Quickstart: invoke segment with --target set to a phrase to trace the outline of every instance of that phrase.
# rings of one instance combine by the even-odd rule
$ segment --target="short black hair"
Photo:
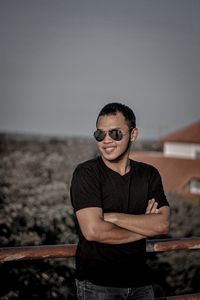
[[[136,118],[134,113],[133,110],[124,104],[115,102],[111,103],[109,103],[104,106],[101,110],[97,118],[96,125],[97,125],[99,117],[101,116],[108,115],[115,115],[118,113],[116,112],[121,112],[123,115],[128,124],[129,128],[135,128],[136,126]]]

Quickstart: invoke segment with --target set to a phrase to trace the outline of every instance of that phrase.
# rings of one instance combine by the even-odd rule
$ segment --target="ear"
[[[131,136],[130,134],[131,138],[131,142],[134,142],[136,139],[138,135],[138,128],[133,128],[131,132]]]

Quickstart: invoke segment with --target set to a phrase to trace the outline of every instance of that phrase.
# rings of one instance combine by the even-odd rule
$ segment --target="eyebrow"
[[[118,130],[122,130],[122,128],[118,127],[113,128],[106,131]],[[104,131],[105,131],[105,130],[98,128],[97,129],[97,130]]]

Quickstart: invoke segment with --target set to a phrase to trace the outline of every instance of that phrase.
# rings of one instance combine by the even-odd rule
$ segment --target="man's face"
[[[96,142],[98,149],[104,160],[111,161],[115,161],[119,158],[121,158],[129,151],[129,147],[131,130],[130,131],[127,123],[122,113],[118,111],[116,115],[108,115],[100,116],[98,120],[97,127],[98,130],[101,130],[107,132],[110,130],[116,129],[120,129],[124,135],[123,134],[123,138],[119,141],[116,141],[110,137],[108,133],[106,135],[102,142]]]

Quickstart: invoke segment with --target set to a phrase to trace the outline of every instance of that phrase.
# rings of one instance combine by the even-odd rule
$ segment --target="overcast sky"
[[[113,101],[120,101],[132,107],[136,114],[140,131],[140,138],[157,138],[200,119],[200,0],[63,0],[0,0],[0,132],[37,133],[57,135],[88,135],[93,133],[97,114],[104,104]]]

